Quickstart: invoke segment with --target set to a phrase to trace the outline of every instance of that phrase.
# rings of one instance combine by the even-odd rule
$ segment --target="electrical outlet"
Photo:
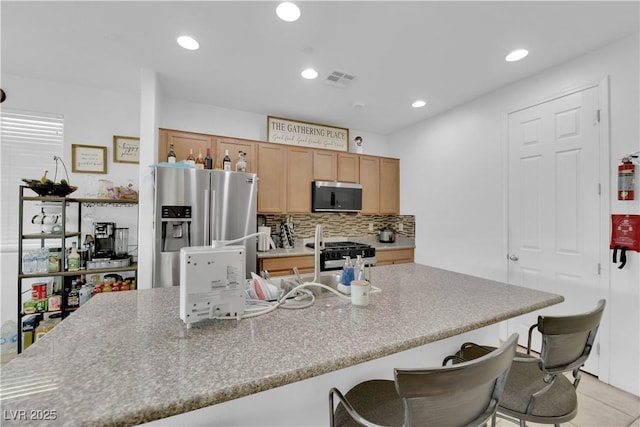
[[[399,222],[397,228],[399,232],[402,232],[403,230],[403,223],[401,222]]]
[[[369,231],[374,231],[373,224],[374,223],[369,223],[368,228]]]

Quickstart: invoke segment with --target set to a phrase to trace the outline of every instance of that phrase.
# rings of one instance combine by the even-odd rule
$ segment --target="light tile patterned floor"
[[[578,389],[578,403],[579,407],[577,416],[569,423],[562,424],[566,426],[587,427],[640,427],[640,398],[631,394],[610,386],[600,381],[591,375],[583,373]],[[514,427],[514,423],[498,418],[496,427]],[[544,424],[527,423],[528,427],[549,426]]]

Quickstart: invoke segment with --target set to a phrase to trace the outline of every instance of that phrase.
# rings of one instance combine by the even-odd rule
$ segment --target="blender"
[[[128,251],[129,229],[127,228],[115,228],[115,254],[118,259],[123,259],[128,258]]]

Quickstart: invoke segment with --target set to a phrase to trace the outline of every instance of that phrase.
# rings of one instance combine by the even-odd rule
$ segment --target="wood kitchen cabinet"
[[[363,187],[362,194],[362,214],[399,214],[399,160],[391,158],[368,156],[360,156],[359,160],[360,172],[359,170],[360,183]]]
[[[406,263],[414,263],[414,248],[409,248],[407,249],[394,249],[386,250],[376,249],[376,266],[381,266],[386,265]]]
[[[215,142],[214,136],[210,135],[188,132],[164,129],[159,129],[158,161],[162,162],[166,162],[169,151],[170,145],[173,144],[177,162],[185,160],[192,149],[194,157],[197,157],[200,149],[204,158],[208,147],[213,154]]]
[[[399,159],[387,158],[380,158],[380,170],[379,174],[380,180],[380,185],[379,208],[380,214],[391,214],[398,215],[400,210],[399,189]]]
[[[314,273],[314,256],[310,256],[297,256],[285,257],[263,258],[259,258],[259,270],[262,271],[267,270],[271,276],[285,276],[294,274],[293,267],[297,267],[300,273]]]
[[[260,179],[258,199],[258,213],[311,213],[311,184],[314,179],[314,161],[316,150],[294,146],[282,146],[267,144],[259,144],[258,163],[258,175]],[[281,173],[272,170],[275,162],[284,162]],[[271,189],[274,185],[284,179],[279,190]],[[281,196],[280,191],[285,194],[285,201],[281,203]],[[284,158],[280,150],[285,152]]]
[[[257,173],[256,148],[257,142],[255,141],[241,139],[222,137],[216,137],[216,150],[212,154],[215,163],[216,159],[222,160],[224,156],[225,150],[229,150],[229,155],[231,159],[232,170],[235,170],[235,166],[238,159],[238,152],[242,151],[246,153],[246,157],[247,167],[246,172],[251,173]]]
[[[378,214],[380,210],[380,203],[379,199],[380,195],[380,177],[379,173],[380,165],[380,158],[372,156],[359,156],[359,181],[362,186],[362,214]]]
[[[287,147],[282,145],[261,143],[257,144],[258,156],[258,164],[257,171],[259,179],[258,190],[258,198],[257,209],[259,213],[286,213],[287,193]]]
[[[359,155],[355,154],[341,153],[337,153],[337,181],[343,182],[358,183],[360,179],[359,173],[360,169]]]
[[[291,213],[311,213],[311,184],[314,178],[314,160],[315,154],[313,149],[308,149],[297,147],[289,147],[287,150],[287,197],[286,212]]]
[[[200,150],[204,156],[209,148],[214,161],[223,157],[225,150],[229,151],[233,170],[238,157],[238,151],[246,152],[247,172],[255,173],[260,177],[258,199],[258,212],[268,214],[311,213],[311,182],[315,180],[359,183],[363,186],[362,195],[362,214],[399,214],[400,209],[399,190],[399,159],[352,153],[285,145],[244,139],[166,129],[159,129],[158,161],[166,162],[170,145],[173,143],[178,162],[185,160],[191,149],[196,158]]]
[[[313,150],[313,180],[322,181],[336,181],[337,175],[337,152]]]

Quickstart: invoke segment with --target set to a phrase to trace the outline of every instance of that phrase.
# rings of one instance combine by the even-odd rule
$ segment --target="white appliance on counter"
[[[154,269],[153,287],[165,287],[180,285],[180,249],[188,247],[210,246],[213,240],[228,241],[246,236],[256,232],[257,175],[248,173],[212,170],[203,170],[173,166],[155,166]],[[243,243],[247,260],[244,264],[246,279],[252,271],[257,271],[256,239],[249,239]]]
[[[245,311],[245,248],[242,244],[218,247],[185,247],[180,250],[180,318],[188,325],[202,320],[226,316],[239,318]]]

